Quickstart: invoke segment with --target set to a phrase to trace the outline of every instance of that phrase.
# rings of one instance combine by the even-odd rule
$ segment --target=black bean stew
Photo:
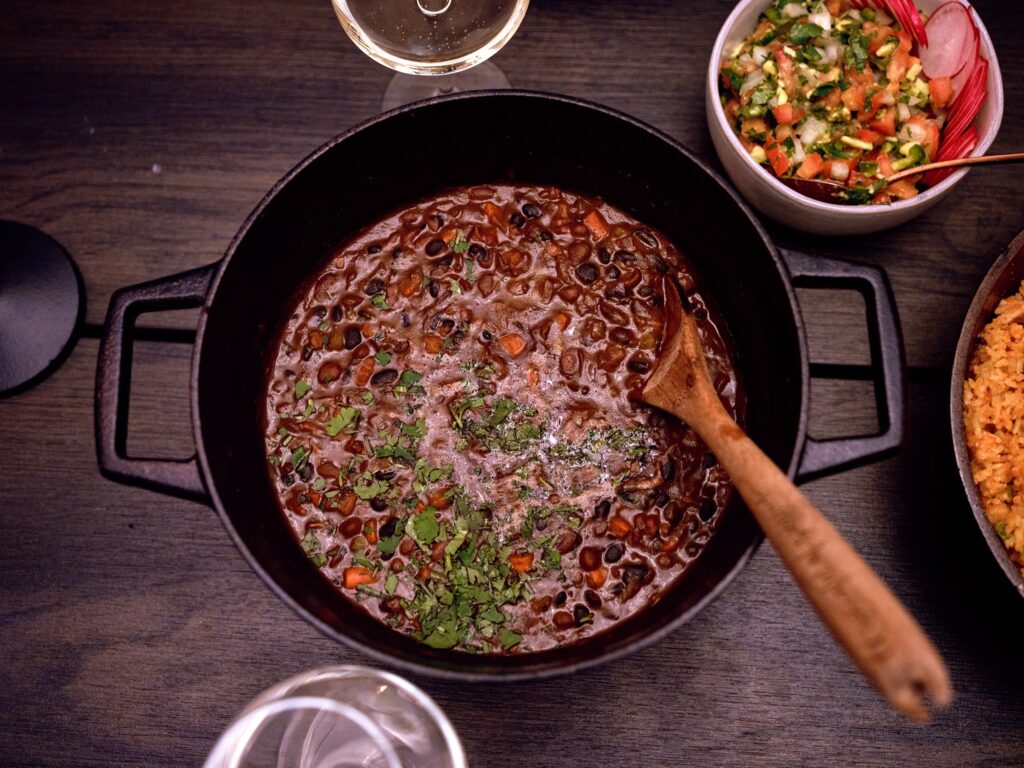
[[[341,592],[384,623],[433,647],[490,653],[537,651],[597,633],[652,603],[697,558],[718,525],[731,489],[729,478],[691,430],[634,399],[654,364],[663,326],[663,278],[674,276],[693,304],[716,387],[734,414],[743,409],[739,386],[721,333],[694,283],[688,263],[666,238],[599,200],[550,188],[496,185],[458,189],[424,201],[370,226],[345,245],[300,296],[284,329],[269,380],[266,430],[268,465],[284,511],[308,557]]]

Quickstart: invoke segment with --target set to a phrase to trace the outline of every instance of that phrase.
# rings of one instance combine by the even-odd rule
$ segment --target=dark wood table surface
[[[295,163],[331,136],[375,114],[390,73],[360,54],[339,29],[328,0],[34,2],[7,0],[0,15],[0,217],[41,227],[76,257],[88,291],[85,332],[65,365],[39,387],[0,402],[0,440],[5,447],[0,494],[0,764],[7,766],[199,765],[223,728],[254,695],[286,676],[320,665],[368,661],[326,638],[274,597],[241,558],[210,508],[105,481],[95,467],[92,396],[99,333],[109,296],[115,288],[214,261],[266,190]],[[883,265],[897,293],[910,367],[910,430],[899,456],[810,484],[805,489],[923,622],[948,662],[958,697],[928,728],[908,724],[885,707],[821,627],[769,546],[762,547],[732,586],[690,624],[641,653],[585,673],[531,684],[473,686],[415,678],[450,713],[474,766],[1003,765],[1024,763],[1024,603],[998,570],[979,536],[954,470],[948,422],[949,368],[963,313],[982,274],[1024,224],[1024,180],[1014,168],[974,172],[948,201],[898,230],[880,236],[823,240],[772,227],[780,245]],[[730,0],[610,2],[606,0],[535,0],[519,33],[495,59],[516,86],[584,97],[624,110],[670,133],[717,166],[704,121],[703,76],[713,40],[732,5]],[[129,449],[172,457],[191,453],[187,382],[194,312],[145,316],[148,340],[137,345]],[[997,151],[1024,149],[1024,5],[978,0],[1003,66],[1007,107]],[[863,302],[854,294],[804,295],[814,360],[852,366],[867,360]],[[812,432],[820,437],[873,428],[875,418],[868,382],[820,381],[813,389]]]

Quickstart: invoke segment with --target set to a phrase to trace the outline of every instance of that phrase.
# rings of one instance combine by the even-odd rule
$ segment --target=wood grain
[[[511,686],[468,686],[417,679],[442,704],[463,736],[473,766],[818,765],[840,757],[844,765],[1000,766],[1024,763],[1024,671],[1019,662],[1024,606],[993,563],[973,522],[952,466],[944,375],[970,294],[995,255],[1020,228],[1024,190],[1017,168],[972,172],[955,196],[925,216],[885,236],[825,241],[770,227],[778,242],[793,248],[882,264],[893,279],[913,365],[910,436],[900,457],[808,485],[808,494],[906,603],[949,661],[958,701],[928,729],[913,728],[890,713],[828,637],[768,546],[761,549],[734,584],[690,624],[655,646],[622,661],[564,679]],[[40,226],[68,247],[81,265],[88,291],[88,322],[97,325],[115,288],[218,259],[246,215],[279,177],[321,142],[375,113],[390,74],[361,55],[343,35],[326,0],[84,2],[8,0],[0,29],[0,216]],[[0,402],[0,438],[6,446],[0,505],[0,764],[7,766],[198,766],[225,724],[257,693],[287,675],[325,664],[367,661],[324,637],[280,602],[246,566],[211,509],[104,481],[96,470],[92,431],[92,391],[97,343],[87,337],[55,376],[31,391]],[[534,0],[522,29],[497,60],[517,86],[577,95],[622,109],[672,134],[717,168],[703,119],[703,73],[715,33],[732,6],[729,0],[614,2],[607,0]],[[139,344],[129,445],[138,452],[179,457],[191,451],[186,393],[188,345]],[[978,0],[1004,66],[1008,110],[994,152],[1024,148],[1024,9],[1018,4]],[[812,349],[820,362],[857,363],[866,354],[862,304],[819,294],[805,297]],[[873,423],[873,403],[861,385],[826,385],[814,388],[813,425],[819,434]],[[189,328],[195,316],[171,313],[145,317],[151,326]]]

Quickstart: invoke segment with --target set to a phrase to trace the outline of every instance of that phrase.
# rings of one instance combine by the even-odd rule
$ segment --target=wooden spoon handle
[[[952,697],[948,673],[939,654],[917,623],[887,587],[820,512],[722,409],[711,421],[711,429],[697,429],[703,438],[730,474],[739,492],[810,602],[841,645],[889,702],[915,720],[928,721],[929,714],[922,697],[927,693],[936,704],[946,706]]]
[[[994,165],[1020,163],[1024,162],[1024,153],[1008,153],[1010,154],[993,155],[961,158],[930,163],[901,171],[890,176],[885,180],[890,183],[900,179],[938,169],[954,167],[964,167],[978,165]]]

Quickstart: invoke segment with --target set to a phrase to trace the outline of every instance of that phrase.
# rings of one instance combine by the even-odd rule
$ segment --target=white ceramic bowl
[[[716,40],[708,68],[706,99],[707,122],[716,151],[729,177],[744,197],[763,214],[789,226],[810,233],[836,236],[872,233],[899,225],[931,208],[950,193],[966,174],[966,169],[958,170],[939,184],[908,200],[897,201],[889,205],[869,205],[849,206],[826,203],[803,196],[784,185],[757,163],[744,148],[728,123],[719,98],[720,67],[725,52],[729,52],[753,30],[761,13],[771,0],[741,0],[727,19]],[[1003,116],[1003,88],[1000,70],[992,42],[980,18],[972,7],[971,12],[980,32],[980,50],[989,63],[986,99],[975,123],[980,139],[972,154],[981,155],[987,151],[997,135]],[[944,0],[917,0],[917,6],[927,13],[934,11]]]

